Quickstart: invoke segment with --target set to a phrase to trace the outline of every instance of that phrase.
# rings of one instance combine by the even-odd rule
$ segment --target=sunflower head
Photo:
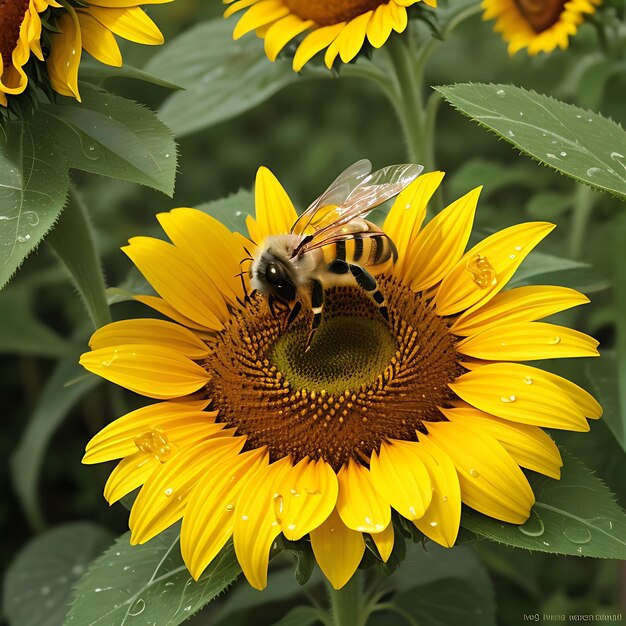
[[[144,237],[133,238],[124,250],[159,294],[136,298],[169,319],[136,319],[112,323],[95,332],[81,362],[88,370],[157,401],[117,419],[95,436],[87,446],[85,464],[121,459],[104,489],[110,503],[141,487],[130,516],[131,542],[144,543],[182,517],[181,550],[191,574],[197,578],[231,537],[246,578],[257,588],[265,587],[270,550],[280,534],[288,541],[306,540],[327,577],[337,589],[348,581],[362,560],[368,535],[384,562],[401,536],[394,528],[401,522],[446,547],[455,545],[463,504],[504,522],[522,524],[529,516],[535,499],[522,467],[559,479],[561,459],[557,446],[541,427],[585,431],[602,410],[587,392],[565,379],[525,363],[533,360],[597,355],[597,342],[580,332],[537,320],[588,301],[574,290],[551,286],[505,287],[519,265],[554,226],[543,222],[520,224],[496,233],[466,251],[480,189],[470,191],[424,225],[427,204],[444,176],[439,171],[420,176],[398,196],[382,227],[398,248],[398,262],[376,275],[388,307],[388,321],[357,284],[328,288],[322,324],[309,352],[305,349],[312,313],[307,310],[291,325],[236,277],[242,261],[269,237],[288,232],[298,216],[286,193],[268,169],[260,168],[256,185],[256,217],[248,219],[249,238],[231,232],[208,214],[192,209],[177,209],[158,218],[171,242]]]
[[[319,52],[325,50],[324,61],[328,68],[332,67],[338,56],[344,64],[353,61],[368,42],[374,48],[382,47],[394,31],[401,34],[408,26],[408,10],[422,0],[223,0],[228,6],[225,12],[225,18],[237,13],[241,15],[234,31],[235,39],[253,31],[265,39],[265,52],[272,62],[288,43],[300,35],[304,35],[297,47],[293,60],[293,70],[298,71]],[[424,0],[425,4],[436,7],[436,0]]]
[[[602,0],[483,0],[482,5],[484,9],[483,20],[496,19],[494,30],[501,33],[503,38],[508,44],[508,50],[511,55],[525,47],[530,55],[535,55],[541,52],[551,52],[556,48],[567,49],[569,42],[569,38],[575,35],[585,16],[595,12]]]

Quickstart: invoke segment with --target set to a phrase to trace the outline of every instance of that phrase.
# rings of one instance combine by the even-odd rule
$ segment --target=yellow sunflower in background
[[[363,46],[366,38],[373,47],[378,48],[385,43],[393,31],[400,33],[406,29],[408,21],[407,8],[422,0],[223,0],[229,5],[225,12],[225,18],[245,9],[244,13],[235,27],[233,35],[236,39],[253,30],[265,40],[265,50],[269,60],[274,61],[281,50],[293,39],[303,33],[307,33],[298,47],[293,60],[293,69],[298,71],[319,52],[326,48],[324,62],[330,69],[338,55],[345,64],[355,58]],[[436,0],[423,0],[425,4],[436,8]]]
[[[289,232],[297,214],[284,189],[268,169],[260,168],[255,184],[256,217],[247,219],[251,241],[199,210],[182,208],[157,216],[171,243],[150,237],[134,237],[124,250],[159,295],[136,297],[170,320],[140,319],[114,322],[96,331],[81,362],[89,371],[159,402],[131,412],[108,425],[87,444],[85,464],[121,459],[105,486],[105,497],[111,504],[142,485],[130,513],[131,543],[142,544],[182,518],[181,551],[191,574],[197,579],[231,537],[245,577],[257,589],[266,586],[270,549],[281,532],[288,541],[308,537],[318,565],[336,589],[351,579],[365,552],[365,535],[371,535],[382,560],[387,560],[397,539],[391,515],[402,516],[433,541],[451,548],[459,530],[462,503],[498,520],[521,525],[528,517],[535,498],[521,466],[558,480],[562,463],[558,448],[541,427],[587,432],[587,418],[600,418],[601,407],[586,391],[561,377],[520,362],[545,358],[597,356],[597,341],[581,332],[537,320],[589,301],[575,290],[548,285],[503,289],[527,254],[555,227],[542,221],[522,224],[497,232],[466,252],[480,188],[467,193],[423,226],[427,204],[444,176],[436,171],[419,177],[398,196],[382,228],[396,243],[399,257],[392,270],[377,277],[388,304],[388,323],[362,289],[349,287],[327,289],[324,319],[308,352],[304,350],[312,313],[303,313],[287,330],[283,315],[273,316],[261,295],[247,297],[238,275],[243,260],[268,236]]]
[[[15,2],[0,0],[0,53],[2,60],[0,79],[0,104],[7,106],[6,94],[22,94],[29,82],[24,68],[32,53],[41,61],[45,61],[41,43],[42,25],[40,14],[50,8],[55,10],[57,19],[52,21],[59,32],[51,33],[49,42],[50,52],[45,59],[52,88],[60,94],[80,99],[78,87],[78,72],[83,49],[102,63],[115,66],[122,66],[122,57],[114,35],[142,44],[155,45],[163,43],[163,37],[158,28],[142,9],[140,4],[162,4],[173,0],[93,0],[78,7],[60,4],[54,0],[22,0]]]
[[[496,19],[495,31],[501,33],[508,46],[509,53],[513,54],[526,47],[529,55],[535,55],[541,52],[551,52],[558,47],[565,50],[568,46],[569,37],[574,36],[587,15],[593,14],[602,0],[483,0],[484,20]]]

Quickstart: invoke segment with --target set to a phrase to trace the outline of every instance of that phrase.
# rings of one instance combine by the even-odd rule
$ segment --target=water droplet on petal
[[[170,497],[172,495],[173,491],[174,490],[170,487],[171,488],[167,488],[164,490],[164,494],[166,497]]]
[[[431,523],[430,521],[430,526],[433,527],[433,528],[438,526],[438,522],[434,521],[432,521]]]
[[[467,262],[466,268],[472,275],[472,279],[479,288],[484,289],[497,284],[496,272],[485,256],[477,254]]]
[[[411,208],[411,204],[409,203],[408,202],[405,206],[405,209],[408,210]]]
[[[547,342],[551,345],[555,345],[560,343],[561,342],[561,338],[558,336],[556,336]]]
[[[449,498],[447,495],[443,495],[442,498],[443,502],[448,502]]]
[[[230,503],[225,507],[227,512],[231,512],[235,509],[234,504]]]
[[[531,377],[527,376],[523,378],[523,382],[528,385],[529,385],[533,384],[533,380]]]
[[[476,469],[472,468],[469,470],[469,474],[474,478],[478,478],[480,475],[478,471]]]
[[[273,506],[276,517],[279,522],[281,521],[281,517],[284,510],[284,499],[282,495],[276,492],[273,497]]]
[[[248,520],[248,516],[246,515],[242,515],[241,517],[242,521],[246,521]]]
[[[515,402],[517,398],[516,397],[515,395],[511,395],[507,397],[504,397],[506,396],[501,397],[501,401],[505,403],[510,403]]]

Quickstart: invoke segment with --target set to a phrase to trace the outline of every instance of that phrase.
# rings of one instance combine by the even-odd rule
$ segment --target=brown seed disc
[[[379,277],[379,285],[388,302],[390,321],[386,322],[362,290],[355,288],[336,288],[327,290],[324,319],[308,353],[303,351],[313,315],[305,313],[286,331],[284,316],[272,317],[263,298],[258,296],[236,313],[214,343],[212,356],[203,363],[211,378],[206,390],[222,421],[248,437],[247,448],[267,446],[273,461],[291,454],[295,462],[307,456],[324,459],[337,470],[351,458],[367,464],[373,451],[386,439],[416,440],[415,430],[425,431],[422,422],[443,420],[437,406],[448,406],[455,397],[447,385],[463,372],[454,347],[456,337],[450,333],[447,320],[436,315],[428,302],[395,279]]]
[[[353,19],[366,12],[377,8],[379,5],[386,4],[388,0],[283,0],[292,13],[304,20],[312,20],[318,25],[323,26],[335,24]]]
[[[516,5],[531,27],[535,32],[540,33],[544,31],[559,21],[561,15],[567,0],[514,0]]]
[[[4,68],[6,68],[11,62],[12,54],[18,40],[20,28],[29,5],[29,0],[0,0],[0,51]]]

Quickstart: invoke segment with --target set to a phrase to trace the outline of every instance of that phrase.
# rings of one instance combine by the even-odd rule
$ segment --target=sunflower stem
[[[587,226],[593,210],[596,198],[592,189],[586,185],[579,184],[576,189],[575,202],[570,233],[570,253],[573,259],[578,259],[582,256],[584,244],[587,232]]]
[[[97,328],[111,322],[111,316],[106,297],[106,285],[92,231],[85,208],[74,187],[70,185],[70,192],[68,204],[63,211],[59,220],[49,234],[46,240],[68,269],[75,284],[84,301],[93,324]]]
[[[357,572],[346,585],[340,589],[336,589],[328,585],[332,619],[334,626],[365,626],[366,615],[364,609],[366,603],[364,597],[361,578]]]

